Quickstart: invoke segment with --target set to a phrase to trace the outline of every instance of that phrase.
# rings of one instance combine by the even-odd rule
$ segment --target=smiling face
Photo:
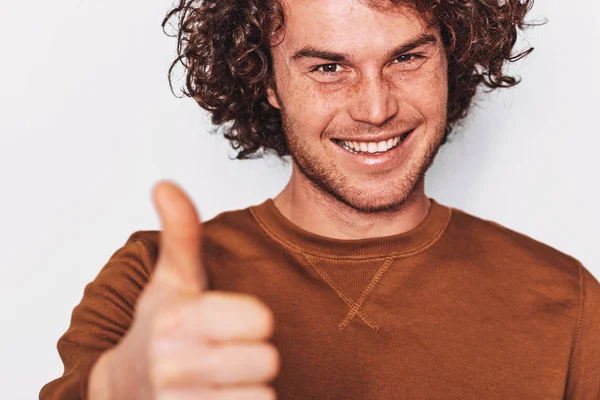
[[[373,212],[398,209],[411,195],[424,176],[440,146],[446,124],[447,96],[447,60],[438,27],[430,25],[417,11],[405,6],[380,10],[371,8],[356,0],[289,0],[284,4],[285,34],[273,39],[280,44],[272,48],[275,87],[267,89],[270,104],[280,109],[284,129],[294,163],[292,179],[311,184],[325,195],[361,212]]]

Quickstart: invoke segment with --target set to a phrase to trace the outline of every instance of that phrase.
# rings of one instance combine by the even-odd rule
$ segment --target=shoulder
[[[590,313],[595,313],[597,324],[597,328],[600,329],[600,283],[596,277],[586,268],[582,266],[581,272],[582,302],[586,305]]]
[[[129,235],[121,247],[116,250],[111,256],[108,261],[106,267],[110,267],[111,265],[120,264],[143,269],[145,272],[150,273],[153,269],[158,256],[159,248],[159,239],[160,231],[152,230],[140,230],[134,232]]]
[[[253,231],[255,228],[256,223],[251,212],[251,207],[242,209],[225,211],[220,213],[211,219],[203,223],[203,234],[205,238],[212,240],[220,236],[231,234],[237,234],[242,232]]]
[[[247,253],[248,245],[262,239],[263,232],[248,207],[248,208],[223,212],[211,219],[203,222],[202,233],[202,244],[205,256],[211,257],[215,254],[221,255],[226,254],[234,255],[241,251]],[[125,257],[135,257],[142,261],[146,268],[151,269],[156,261],[160,250],[160,230],[139,230],[130,234],[123,245],[112,255],[111,260],[121,259]]]
[[[509,264],[519,267],[526,266],[533,269],[539,268],[538,272],[542,270],[546,271],[550,270],[561,275],[565,274],[573,278],[578,278],[582,273],[582,266],[579,260],[566,253],[523,233],[514,230],[497,222],[475,216],[457,208],[452,207],[452,217],[446,233],[458,247],[468,248],[471,254],[479,254],[493,260],[500,261],[500,264]]]
[[[257,249],[269,240],[265,233],[256,220],[252,211],[252,207],[248,207],[243,209],[226,211],[219,214],[203,224],[203,247],[207,256],[218,255],[222,256],[226,254],[231,257],[238,255],[248,256],[252,254],[252,249]]]

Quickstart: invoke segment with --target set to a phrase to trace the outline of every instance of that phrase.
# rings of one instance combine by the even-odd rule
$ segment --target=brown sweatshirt
[[[600,284],[577,260],[535,240],[501,226],[433,201],[427,217],[420,225],[405,234],[360,240],[337,240],[309,233],[287,221],[270,199],[257,206],[223,213],[204,224],[204,255],[211,288],[253,294],[262,299],[273,311],[277,322],[273,341],[280,350],[282,365],[280,375],[273,383],[280,399],[479,399],[600,400]],[[63,376],[47,384],[40,392],[40,400],[85,400],[88,372],[101,353],[115,345],[131,326],[136,301],[152,274],[159,250],[159,231],[137,231],[112,256],[94,281],[87,286],[81,303],[74,309],[70,327],[57,344],[65,369]]]

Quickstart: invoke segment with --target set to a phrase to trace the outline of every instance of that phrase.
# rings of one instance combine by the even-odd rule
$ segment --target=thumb
[[[202,231],[201,221],[191,199],[186,195],[184,191],[175,184],[168,181],[163,181],[156,184],[153,190],[153,201],[161,220],[162,230],[160,237],[160,249],[156,272],[160,279],[166,280],[168,284],[176,288],[195,293],[200,292],[207,288],[207,280],[202,261],[201,237]]]

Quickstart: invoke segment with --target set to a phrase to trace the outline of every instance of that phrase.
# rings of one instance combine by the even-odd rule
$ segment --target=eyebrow
[[[317,47],[311,45],[307,45],[295,52],[290,58],[293,62],[305,58],[316,58],[336,62],[347,62],[351,57],[346,53],[339,53],[317,48]],[[389,59],[398,57],[403,54],[416,48],[428,44],[433,44],[437,42],[437,39],[431,34],[423,34],[403,44],[388,52],[386,56]]]

